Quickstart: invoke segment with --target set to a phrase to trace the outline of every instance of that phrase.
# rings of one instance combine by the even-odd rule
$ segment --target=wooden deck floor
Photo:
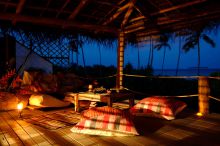
[[[186,146],[193,145],[193,146],[197,145],[202,146],[200,145],[219,146],[220,144],[220,114],[213,113],[204,118],[198,118],[193,114],[186,112],[180,116],[175,120],[171,121],[167,121],[160,119],[141,117],[136,118],[134,121],[136,127],[140,134],[140,136],[116,137],[95,136],[72,133],[70,130],[71,127],[64,128],[55,130],[49,130],[36,125],[31,124],[26,122],[22,119],[18,117],[17,111],[11,111],[7,112],[0,112],[0,144],[4,146],[9,145],[15,146],[16,145],[53,145],[70,146],[74,145],[81,146],[110,145],[119,146],[123,145],[138,146],[146,146],[169,145],[182,145]],[[45,111],[35,110],[26,109],[22,114],[24,116],[45,114]],[[61,109],[66,111],[73,110],[73,108]],[[56,112],[54,110],[46,112]]]

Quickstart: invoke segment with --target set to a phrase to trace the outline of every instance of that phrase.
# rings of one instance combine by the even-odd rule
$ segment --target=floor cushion
[[[177,100],[173,98],[165,97],[160,97],[154,96],[156,97],[148,97],[141,100],[134,106],[130,109],[130,111],[132,115],[141,116],[146,116],[162,118],[169,120],[171,120],[175,119],[175,116],[180,112],[187,106],[184,102]]]
[[[130,116],[123,111],[118,109],[116,109],[109,107],[95,107],[90,109],[89,109],[82,113],[82,117],[79,123],[78,123],[72,128],[71,129],[72,132],[77,133],[94,135],[109,136],[131,136],[138,135],[138,133],[135,128]]]

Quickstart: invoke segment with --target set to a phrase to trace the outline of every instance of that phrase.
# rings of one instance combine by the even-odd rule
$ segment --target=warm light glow
[[[204,115],[203,114],[199,112],[196,114],[196,115],[200,117]]]
[[[21,102],[17,104],[17,108],[18,110],[22,110],[23,108],[23,103]]]

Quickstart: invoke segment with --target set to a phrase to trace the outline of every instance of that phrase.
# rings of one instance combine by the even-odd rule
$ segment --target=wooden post
[[[123,72],[124,60],[124,56],[125,40],[125,36],[123,31],[122,30],[119,34],[118,45],[117,60],[117,70],[116,85],[116,89],[122,89],[123,87]]]
[[[203,114],[201,115],[205,115],[209,114],[209,100],[210,90],[209,85],[208,78],[204,76],[200,76],[198,79],[198,99],[199,113]]]
[[[79,104],[78,97],[78,93],[76,93],[74,97],[75,111],[78,112],[79,110]]]

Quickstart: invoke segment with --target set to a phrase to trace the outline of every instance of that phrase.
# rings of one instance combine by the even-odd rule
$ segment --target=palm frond
[[[189,41],[187,42],[183,45],[182,50],[185,50],[183,51],[188,52],[191,48],[194,49],[196,44],[198,44],[194,41]]]
[[[209,44],[214,48],[215,48],[216,44],[215,43],[210,37],[205,34],[202,35],[203,40]]]
[[[162,44],[156,44],[154,47],[154,49],[160,50],[163,46]]]

